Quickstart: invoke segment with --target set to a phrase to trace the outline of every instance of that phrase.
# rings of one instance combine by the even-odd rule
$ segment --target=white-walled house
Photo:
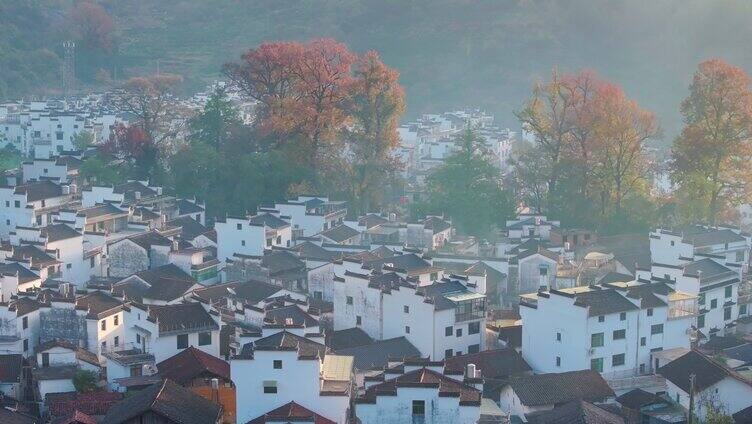
[[[731,415],[752,405],[752,381],[745,377],[697,351],[693,350],[659,368],[657,372],[666,379],[667,388],[666,395],[687,410],[689,409],[690,376],[695,375],[694,385],[695,397],[694,403],[695,413],[700,420],[705,420],[710,406],[726,415]]]
[[[159,267],[168,263],[169,259],[169,254],[173,247],[173,241],[154,230],[153,230],[116,240],[107,246],[107,255],[108,275],[115,277],[125,277],[146,270]]]
[[[473,376],[445,373],[442,367],[442,362],[419,365],[406,364],[386,370],[380,374],[365,377],[365,391],[355,399],[355,415],[362,424],[411,423],[437,424],[442,423],[476,424],[480,418],[483,381],[472,366]]]
[[[44,226],[52,222],[52,214],[71,200],[70,186],[57,184],[48,180],[31,182],[13,187],[0,187],[0,236],[7,238],[10,234],[18,226],[30,227],[35,226]]]
[[[0,353],[7,354],[20,354],[27,358],[33,356],[39,343],[39,335],[40,327],[39,310],[43,305],[35,299],[26,297],[21,297],[8,303],[0,303]]]
[[[543,240],[550,240],[550,232],[552,228],[560,227],[559,221],[554,221],[548,220],[546,216],[533,214],[524,214],[518,216],[512,220],[507,220],[506,225],[507,236],[511,239],[518,239],[522,241],[533,238]]]
[[[326,346],[321,343],[283,330],[245,344],[240,353],[230,361],[232,379],[236,386],[237,400],[237,422],[245,422],[254,419],[293,401],[323,417],[339,424],[347,423],[354,376],[353,371],[353,357],[330,355]]]
[[[298,196],[297,198],[282,202],[275,203],[273,209],[277,211],[283,216],[289,217],[290,224],[292,225],[293,239],[302,236],[311,236],[327,230],[343,223],[347,212],[346,203],[341,201],[331,201],[328,197],[314,196]]]
[[[741,272],[746,272],[749,263],[751,242],[750,236],[743,234],[738,229],[723,227],[714,227],[695,225],[671,230],[667,229],[658,229],[650,233],[650,247],[652,262],[656,264],[679,265],[706,257],[712,257],[722,264],[736,268],[741,268]]]
[[[218,220],[215,224],[215,230],[217,234],[217,257],[221,262],[238,255],[251,256],[262,256],[265,250],[274,247],[290,247],[292,236],[290,223],[283,219],[271,213],[266,212],[246,218],[238,217],[227,217],[223,220]]]
[[[638,281],[630,283],[610,284],[558,290],[550,290],[522,296],[520,303],[520,314],[522,318],[522,355],[536,372],[560,372],[590,369],[600,372],[607,378],[618,378],[652,372],[651,352],[679,347],[688,348],[690,344],[690,336],[697,312],[696,298],[683,292],[677,292],[665,283]]]
[[[23,162],[21,166],[23,183],[27,183],[31,181],[37,181],[47,179],[62,183],[74,183],[80,167],[83,162],[80,158],[74,156],[67,155],[63,156],[57,156],[49,158],[35,158],[29,161]]]
[[[200,302],[182,303],[184,304],[162,305],[149,305],[149,318],[155,321],[159,332],[150,336],[150,351],[158,363],[189,347],[193,346],[206,353],[220,358],[219,323],[219,314],[206,305]]]

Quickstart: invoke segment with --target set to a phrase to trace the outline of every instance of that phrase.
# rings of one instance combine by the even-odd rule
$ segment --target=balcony
[[[677,319],[682,319],[697,316],[699,313],[697,297],[683,292],[675,292],[670,294],[668,298],[669,302],[668,303],[668,320]]]

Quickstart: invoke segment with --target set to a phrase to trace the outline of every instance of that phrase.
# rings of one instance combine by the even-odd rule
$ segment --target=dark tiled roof
[[[41,233],[42,237],[46,237],[49,242],[53,242],[82,236],[82,234],[73,228],[65,224],[51,224],[41,229]]]
[[[201,235],[206,235],[210,237],[213,230],[203,225],[199,222],[189,216],[182,216],[170,221],[166,221],[166,225],[171,228],[181,228],[181,238],[185,240],[192,240]]]
[[[200,213],[204,211],[202,207],[191,201],[184,199],[179,199],[176,203],[180,215],[185,215],[189,214]]]
[[[258,281],[246,281],[244,282],[234,282],[209,286],[195,290],[196,295],[205,300],[218,300],[225,297],[232,298],[245,301],[251,304],[257,304],[263,300],[273,296],[284,289],[283,287]]]
[[[528,416],[528,422],[532,424],[624,424],[624,419],[616,414],[607,411],[597,406],[585,401],[577,400],[554,408],[551,410],[530,414]]]
[[[718,263],[712,259],[708,258],[704,258],[685,265],[683,271],[685,275],[690,275],[695,276],[701,274],[703,280],[710,279],[724,274],[735,273],[734,271],[727,267]]]
[[[319,321],[308,313],[300,308],[298,305],[290,305],[266,311],[265,318],[265,322],[277,324],[286,324],[288,319],[293,323],[291,324],[297,326],[302,325],[307,328],[310,327],[316,327],[319,325]]]
[[[335,422],[315,413],[304,407],[294,402],[290,402],[271,411],[248,422],[247,424],[285,423],[286,422],[313,422],[313,424],[335,424]]]
[[[26,194],[27,201],[31,202],[46,199],[63,196],[63,194],[61,186],[52,182],[47,180],[36,182],[31,182],[16,187],[14,191],[15,194]]]
[[[145,249],[148,250],[150,249],[152,245],[165,246],[172,246],[172,241],[153,230],[151,231],[129,237],[127,239],[133,242]]]
[[[222,407],[217,404],[194,393],[190,390],[182,387],[169,380],[165,380],[160,384],[156,384],[139,391],[110,408],[107,414],[102,420],[102,424],[119,424],[127,422],[142,415],[152,412],[166,418],[171,422],[183,424],[213,424],[218,422],[222,415]]]
[[[737,412],[732,415],[733,419],[736,424],[752,424],[752,406],[750,406]]]
[[[426,368],[422,368],[398,376],[395,378],[372,386],[367,389],[364,394],[356,398],[356,403],[375,403],[378,395],[392,396],[397,395],[397,387],[411,387],[418,388],[422,387],[433,388],[437,388],[440,396],[444,396],[459,397],[460,405],[480,405],[481,399],[481,392],[473,387],[455,380],[435,371]]]
[[[151,299],[167,301],[171,301],[180,298],[189,292],[192,287],[197,284],[195,279],[173,264],[167,264],[154,269],[142,271],[134,275],[146,282],[146,286],[141,282],[125,279],[122,283],[118,283],[113,286],[113,292],[126,295],[130,299],[136,300]]]
[[[329,262],[341,257],[341,252],[335,252],[327,250],[320,246],[308,241],[307,241],[293,247],[291,250],[296,251],[301,258],[305,259]]]
[[[403,270],[408,273],[421,271],[431,269],[432,267],[430,263],[424,259],[413,253],[399,255],[388,257],[369,262],[369,264],[375,268],[379,268],[388,264],[398,269]]]
[[[262,213],[249,218],[249,223],[257,225],[264,225],[271,228],[276,229],[283,228],[291,225],[286,221],[274,215],[267,213]]]
[[[0,356],[0,383],[19,383],[21,376],[23,364],[23,356],[19,354],[4,354]]]
[[[10,258],[11,260],[26,261],[30,261],[32,268],[43,267],[52,264],[60,263],[59,261],[34,245],[23,245],[21,246],[12,246],[13,253]]]
[[[401,360],[409,358],[416,358],[420,357],[420,351],[403,336],[395,338],[371,342],[373,343],[349,347],[336,350],[337,355],[346,355],[354,357],[354,365],[357,370],[369,370],[382,368],[386,366],[390,360]]]
[[[601,401],[614,396],[614,392],[598,372],[589,370],[521,376],[511,378],[508,383],[523,404],[529,407],[534,406],[555,405],[576,400]]]
[[[76,410],[72,414],[62,417],[57,418],[51,421],[50,424],[97,424],[97,420],[90,416],[82,412]]]
[[[585,307],[589,307],[588,316],[597,316],[625,312],[639,309],[638,307],[613,289],[605,289],[597,290],[598,289],[577,293],[575,297],[575,305]]]
[[[0,274],[7,276],[13,276],[18,275],[19,279],[19,283],[24,283],[36,280],[40,278],[39,276],[25,267],[16,262],[12,262],[8,263],[0,263]]]
[[[14,301],[9,304],[9,310],[16,312],[17,317],[21,317],[39,309],[43,305],[35,299],[25,297],[21,297]]]
[[[268,269],[270,274],[273,275],[285,272],[305,269],[305,263],[303,262],[292,253],[288,251],[276,251],[266,251],[261,262],[262,266]]]
[[[375,214],[366,214],[368,215],[362,216],[358,219],[358,223],[360,226],[364,226],[368,229],[378,225],[380,225],[390,221],[388,219]]]
[[[642,309],[666,306],[666,302],[657,296],[656,294],[666,295],[670,289],[665,283],[655,283],[651,284],[643,284],[629,288],[627,292],[627,297],[635,299],[642,299],[640,304]]]
[[[199,377],[215,376],[230,382],[230,364],[222,360],[192,346],[157,364],[160,377],[174,381],[178,384],[184,385]]]
[[[200,303],[186,303],[185,304],[165,305],[149,305],[149,312],[150,316],[157,319],[159,326],[160,333],[171,332],[175,331],[180,332],[186,332],[204,330],[218,330],[219,328],[217,324],[208,312],[204,308]]]
[[[253,350],[282,350],[297,351],[300,358],[323,358],[327,351],[327,346],[286,331],[279,332],[244,345],[238,358],[253,358]]]
[[[741,378],[730,370],[706,356],[698,352],[693,350],[661,367],[656,372],[687,393],[689,393],[690,387],[690,375],[695,374],[695,389],[701,391],[715,384],[728,377],[740,379]]]
[[[115,185],[113,189],[113,193],[118,194],[123,194],[126,201],[135,199],[135,193],[138,192],[140,193],[142,198],[156,196],[157,192],[137,181],[130,181],[122,184]]]
[[[0,422],[4,424],[41,424],[42,420],[38,418],[18,412],[16,412],[0,407]]]
[[[83,163],[83,161],[75,156],[65,155],[61,155],[56,158],[56,165],[64,165],[67,167],[68,171],[75,170],[79,169]]]
[[[334,331],[331,336],[328,343],[331,348],[337,351],[358,346],[369,345],[375,341],[363,330],[359,326],[347,329]]]
[[[737,242],[746,240],[743,237],[728,229],[720,229],[706,228],[699,226],[693,226],[689,227],[685,227],[679,230],[683,237],[684,242],[692,244],[695,248],[700,247],[720,244]]]
[[[478,353],[461,355],[445,359],[445,368],[452,371],[463,372],[468,364],[475,364],[480,371],[483,378],[502,379],[532,371],[532,369],[516,350],[508,348],[483,351]]]
[[[425,219],[422,223],[426,229],[431,229],[434,234],[444,231],[450,228],[451,224],[443,219],[436,217],[430,217]]]
[[[635,277],[633,275],[620,273],[616,272],[609,272],[602,277],[598,280],[598,284],[603,284],[621,282],[630,282],[635,280]]]
[[[50,393],[45,396],[45,403],[49,408],[50,415],[54,417],[63,417],[70,416],[75,411],[79,411],[88,415],[97,416],[105,415],[111,406],[120,401],[123,397],[122,393],[99,391],[101,392],[85,393],[70,392],[58,393]]]
[[[745,344],[725,349],[723,353],[728,358],[742,361],[746,364],[752,364],[752,343],[747,343]]]
[[[77,215],[81,215],[89,219],[93,219],[110,215],[127,215],[128,212],[120,209],[108,202],[108,203],[99,204],[95,206],[90,207],[81,209],[77,211]]]
[[[323,236],[338,243],[351,239],[361,234],[356,230],[346,225],[340,225],[320,233]]]
[[[642,407],[657,403],[665,403],[665,401],[659,396],[653,393],[648,392],[638,388],[630,391],[616,398],[617,402],[623,406],[632,410],[639,411]]]
[[[121,301],[101,291],[94,291],[94,292],[87,294],[76,299],[76,309],[88,311],[88,316],[97,319],[101,313],[113,310],[122,305]]]

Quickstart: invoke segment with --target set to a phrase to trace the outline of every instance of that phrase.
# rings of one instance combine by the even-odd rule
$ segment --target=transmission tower
[[[62,77],[62,88],[64,96],[68,97],[72,95],[75,89],[75,43],[69,40],[63,42],[64,54],[61,71]]]

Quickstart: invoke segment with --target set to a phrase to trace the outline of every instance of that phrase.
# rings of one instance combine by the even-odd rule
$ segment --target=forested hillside
[[[88,84],[102,83],[107,75],[118,78],[160,70],[184,75],[189,90],[217,76],[222,64],[263,40],[304,39],[329,36],[348,44],[354,51],[377,49],[388,64],[399,70],[407,92],[408,116],[455,106],[478,105],[497,113],[503,122],[514,127],[512,111],[519,108],[534,81],[546,78],[554,66],[568,71],[588,67],[622,86],[640,103],[658,113],[663,127],[671,134],[678,126],[678,103],[685,93],[696,64],[707,57],[719,57],[750,69],[752,60],[747,43],[752,37],[752,3],[741,0],[709,2],[702,0],[612,1],[574,0],[565,2],[552,0],[215,0],[99,0],[115,24],[112,47],[105,59],[89,60],[97,69],[80,69]],[[46,0],[0,1],[0,98],[44,91],[58,85],[59,36],[73,2]],[[726,22],[715,27],[707,22]]]

